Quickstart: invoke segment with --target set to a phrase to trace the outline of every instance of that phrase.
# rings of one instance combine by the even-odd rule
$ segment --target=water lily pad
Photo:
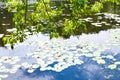
[[[0,38],[2,38],[4,35],[5,34],[0,34]]]
[[[111,69],[116,69],[117,67],[117,65],[116,64],[112,64],[107,67]]]

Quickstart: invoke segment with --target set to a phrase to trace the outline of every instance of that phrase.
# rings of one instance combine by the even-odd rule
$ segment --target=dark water
[[[14,27],[14,25],[12,21],[12,13],[10,13],[5,9],[0,9],[0,24],[1,28],[0,33],[3,34],[1,33],[6,33],[6,29],[9,29]]]
[[[83,18],[88,26],[88,31],[83,33],[81,33],[81,35],[76,36],[72,36],[68,39],[65,40],[61,38],[49,40],[49,36],[44,34],[39,33],[35,35],[31,35],[27,37],[27,38],[24,42],[16,44],[14,49],[12,50],[11,50],[9,45],[6,45],[7,48],[3,47],[0,47],[0,79],[5,80],[119,80],[120,78],[120,31],[119,26],[120,28],[120,24],[119,19],[120,21],[119,9],[114,8],[112,11],[110,7],[106,7],[107,12],[94,14],[92,17],[89,17]],[[9,34],[6,30],[13,27],[14,26],[12,20],[12,13],[8,13],[6,9],[1,9],[0,18],[0,34]],[[112,13],[107,13],[110,11]],[[108,8],[111,10],[107,10]],[[116,7],[119,8],[119,6]]]
[[[0,34],[4,34],[5,35],[10,34],[5,30],[13,28],[14,27],[14,23],[12,22],[12,18],[13,14],[8,12],[7,9],[0,9]],[[3,46],[2,39],[0,37],[0,46]]]

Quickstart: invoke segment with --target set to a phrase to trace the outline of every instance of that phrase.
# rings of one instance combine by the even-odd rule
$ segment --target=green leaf
[[[45,3],[50,3],[50,0],[44,0]]]
[[[103,7],[103,4],[99,2],[96,1],[94,5],[92,6],[91,10],[94,12],[100,12]]]

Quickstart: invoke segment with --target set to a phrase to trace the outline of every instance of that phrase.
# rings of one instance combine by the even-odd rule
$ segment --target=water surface
[[[89,16],[82,19],[82,20],[86,21],[87,27],[88,27],[87,32],[80,33],[82,34],[80,35],[72,36],[71,35],[69,39],[58,38],[58,39],[54,38],[50,40],[49,34],[45,34],[39,33],[35,35],[30,35],[26,38],[24,42],[20,43],[16,43],[14,49],[11,49],[10,45],[6,45],[5,47],[2,47],[2,42],[0,42],[1,45],[0,50],[0,79],[5,80],[57,80],[119,80],[120,78],[120,28],[119,30],[120,24],[120,17],[119,13],[115,12],[118,11],[115,9],[116,11],[110,10],[114,12],[108,12],[109,10],[105,12],[95,14],[91,17]],[[4,36],[10,33],[6,30],[13,28],[12,15],[12,13],[8,13],[6,9],[0,9],[0,34],[4,34]]]

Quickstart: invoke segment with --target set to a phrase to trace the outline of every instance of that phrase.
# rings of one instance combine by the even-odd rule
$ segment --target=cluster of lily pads
[[[60,72],[65,69],[73,65],[81,65],[86,63],[87,61],[84,60],[84,58],[88,58],[100,65],[106,65],[105,69],[106,68],[111,69],[120,69],[116,67],[120,64],[120,61],[115,58],[114,56],[118,55],[116,54],[104,54],[104,51],[109,50],[114,46],[119,48],[120,46],[120,29],[110,29],[112,30],[108,30],[109,34],[107,40],[102,43],[92,41],[88,40],[83,40],[80,38],[72,37],[69,39],[61,39],[63,38],[53,39],[49,40],[49,38],[47,35],[41,36],[43,34],[39,33],[35,35],[29,35],[26,40],[22,43],[19,43],[15,45],[15,49],[19,47],[24,45],[29,47],[30,46],[35,46],[35,48],[30,52],[26,53],[22,56],[17,56],[17,52],[15,55],[11,56],[0,56],[0,73],[4,73],[5,74],[0,74],[0,79],[8,77],[8,74],[16,73],[16,71],[20,68],[27,70],[28,73],[33,73],[38,67],[40,70],[41,71],[50,70],[58,72]],[[109,59],[111,60],[111,64],[107,64],[107,61],[104,59]],[[31,60],[35,60],[32,63],[31,62],[30,64]],[[25,58],[27,60],[22,60]],[[3,54],[5,53],[0,53]]]
[[[96,13],[95,16],[97,16],[97,22],[94,22],[93,18],[90,17],[82,19],[79,20],[83,20],[87,22],[91,22],[91,24],[97,27],[102,27],[104,25],[109,26],[111,24],[112,20],[117,24],[114,25],[119,26],[120,22],[120,15],[116,14],[108,13],[103,13],[105,12],[101,13]],[[110,22],[107,22],[107,20],[110,20]],[[104,19],[105,21],[102,20]],[[101,19],[102,21],[100,21]]]

